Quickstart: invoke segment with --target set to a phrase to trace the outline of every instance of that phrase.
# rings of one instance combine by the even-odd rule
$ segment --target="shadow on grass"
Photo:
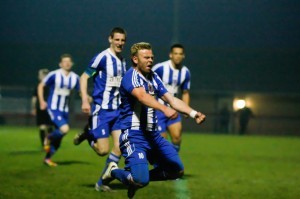
[[[26,150],[28,151],[24,150],[22,151],[15,151],[9,152],[9,155],[15,155],[13,156],[24,155],[30,155],[42,153],[44,152],[41,150]]]
[[[184,174],[184,177],[183,175],[182,179],[186,179],[195,178],[196,176],[197,175],[189,174]]]
[[[112,183],[114,184],[109,184],[109,187],[114,190],[127,190],[127,187],[124,185],[120,183]],[[96,184],[82,184],[83,187],[91,188],[94,189],[95,185]]]
[[[74,160],[70,160],[72,161],[57,161],[55,162],[59,165],[63,165],[61,166],[66,165],[81,164],[84,165],[90,165],[90,163],[89,162]]]

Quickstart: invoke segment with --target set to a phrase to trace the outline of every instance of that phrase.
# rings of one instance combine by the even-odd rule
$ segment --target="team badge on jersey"
[[[155,95],[153,84],[152,86],[149,82],[148,86],[149,94],[153,96],[154,96],[154,93]]]

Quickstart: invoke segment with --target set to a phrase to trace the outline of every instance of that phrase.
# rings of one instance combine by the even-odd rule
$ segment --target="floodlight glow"
[[[245,107],[246,105],[246,101],[242,99],[239,99],[238,101],[237,99],[235,105],[237,109],[241,109]]]

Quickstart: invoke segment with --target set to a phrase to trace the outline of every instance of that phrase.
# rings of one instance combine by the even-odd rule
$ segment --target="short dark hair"
[[[115,33],[117,33],[124,34],[126,38],[127,34],[126,32],[123,28],[119,27],[115,27],[111,30],[110,35],[110,37],[113,38]]]
[[[71,55],[72,54],[65,53],[66,54],[62,54],[60,57],[60,61],[61,61],[65,58],[70,58],[72,61],[73,59]]]
[[[185,50],[183,45],[178,43],[174,44],[173,44],[170,49],[170,52],[172,52],[174,48],[180,48],[184,51]]]
[[[46,75],[50,72],[49,71],[47,68],[43,68],[39,70],[38,73],[41,74]]]

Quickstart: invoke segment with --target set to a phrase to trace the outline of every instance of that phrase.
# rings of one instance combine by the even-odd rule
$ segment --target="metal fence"
[[[300,95],[294,95],[290,96],[282,95],[263,94],[243,93],[242,96],[247,96],[250,100],[255,116],[249,123],[248,134],[296,135],[300,135]],[[232,106],[233,101],[237,96],[241,96],[241,93],[225,93],[215,92],[193,91],[191,94],[192,98],[191,103],[192,107],[196,107],[207,115],[207,120],[203,125],[198,126],[190,119],[183,119],[184,127],[184,131],[200,132],[225,133],[223,128],[222,130],[220,126],[220,109],[223,103],[227,103],[229,106],[230,115],[228,127],[228,133],[237,134],[239,128],[238,119]],[[2,87],[0,89],[0,125],[35,125],[35,118],[31,114],[31,96],[32,98],[34,88],[22,87]],[[71,127],[83,127],[87,121],[87,116],[81,112],[81,102],[80,97],[76,94],[72,94],[70,102],[70,120]]]

